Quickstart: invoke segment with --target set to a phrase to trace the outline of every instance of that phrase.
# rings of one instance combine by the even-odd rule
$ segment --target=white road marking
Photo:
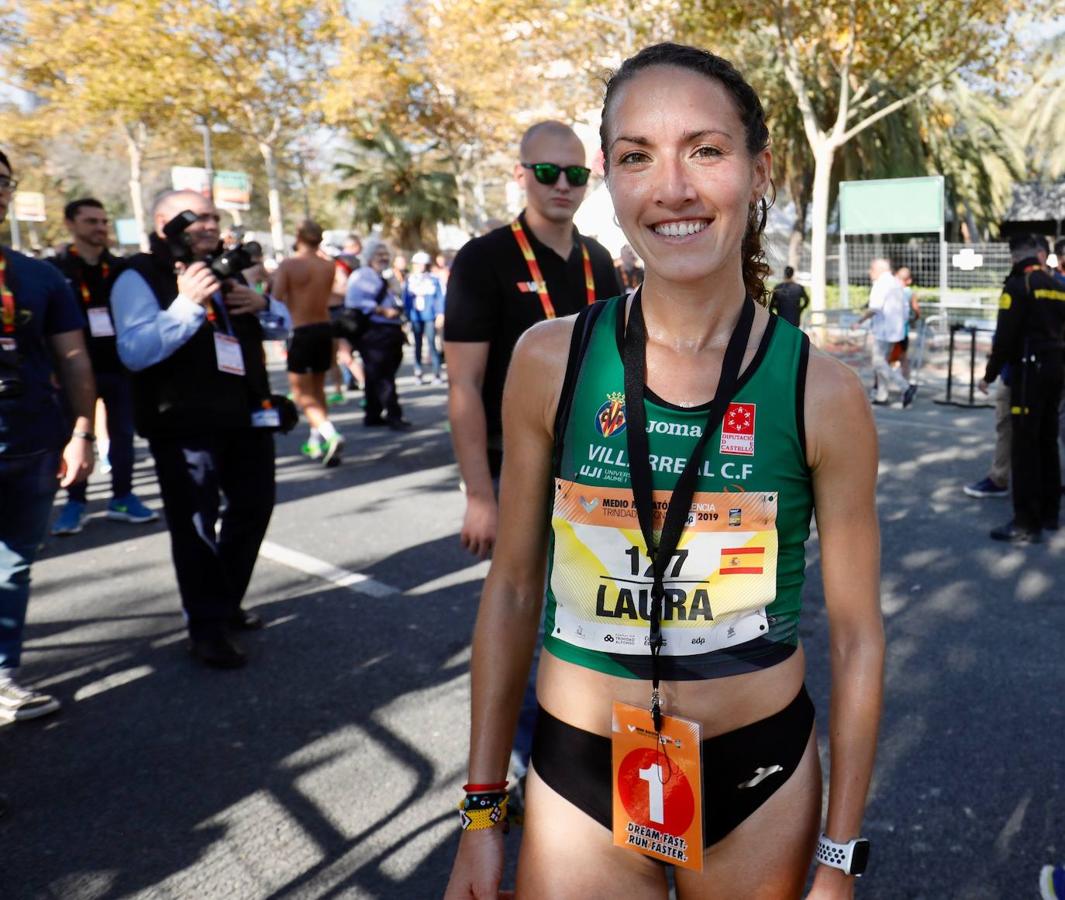
[[[400,593],[398,589],[378,581],[367,575],[346,570],[314,557],[269,541],[263,541],[260,550],[261,556],[343,588],[375,597],[385,597]]]
[[[110,674],[101,679],[79,687],[74,695],[74,701],[83,701],[111,689],[116,688],[148,676],[154,673],[154,667],[145,665]]]

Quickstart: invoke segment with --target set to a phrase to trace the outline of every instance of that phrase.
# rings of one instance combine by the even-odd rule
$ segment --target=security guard
[[[986,372],[979,386],[983,392],[1007,363],[1009,367],[1012,430],[1011,467],[1014,519],[990,532],[992,539],[1017,543],[1039,542],[1043,529],[1057,530],[1062,487],[1057,443],[1058,408],[1063,382],[1063,350],[1065,346],[1065,289],[1053,279],[1045,265],[1048,248],[1043,240],[1033,235],[1017,235],[1009,243],[1013,267],[1006,280],[1000,301],[996,330]]]

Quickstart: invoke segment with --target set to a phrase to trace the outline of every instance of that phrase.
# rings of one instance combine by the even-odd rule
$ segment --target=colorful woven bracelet
[[[485,830],[506,823],[508,798],[506,792],[494,792],[490,793],[467,795],[458,805],[461,827],[465,831]]]

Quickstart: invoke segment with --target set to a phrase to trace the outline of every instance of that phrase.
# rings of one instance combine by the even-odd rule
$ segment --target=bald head
[[[179,213],[187,209],[199,215],[203,213],[211,213],[215,211],[213,203],[201,194],[191,190],[174,190],[165,192],[158,197],[152,209],[153,220],[158,224],[160,217],[164,217],[161,224],[168,222]]]
[[[574,215],[584,196],[586,184],[572,185],[562,171],[554,182],[540,183],[526,167],[550,162],[564,171],[569,166],[584,167],[586,162],[585,148],[573,130],[561,122],[549,120],[532,125],[522,137],[520,163],[515,164],[514,173],[515,179],[525,192],[527,216],[532,215],[531,225],[535,228],[544,222],[552,222],[558,225],[571,224]]]
[[[891,272],[891,265],[889,260],[885,258],[875,258],[870,262],[869,276],[874,281],[884,274]]]
[[[199,257],[206,256],[214,251],[220,239],[220,218],[212,201],[198,192],[187,190],[167,192],[159,197],[154,204],[152,213],[156,234],[164,238],[163,227],[182,211],[189,210],[197,216],[197,220],[185,230],[185,235],[194,256]]]
[[[522,136],[520,147],[520,157],[522,161],[529,162],[542,161],[535,158],[538,148],[546,141],[556,141],[571,142],[580,147],[583,156],[583,146],[573,129],[558,120],[547,120],[532,125]]]

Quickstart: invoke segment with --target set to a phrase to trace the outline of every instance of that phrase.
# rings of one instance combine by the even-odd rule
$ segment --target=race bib
[[[777,492],[696,492],[679,545],[664,571],[665,597],[662,610],[663,652],[671,656],[697,655],[753,640],[769,631],[765,609],[776,597],[777,539]],[[646,655],[652,571],[630,489],[593,487],[557,478],[552,522],[555,539],[550,587],[556,604],[554,637],[585,649],[621,654]],[[668,490],[653,493],[654,529],[660,533],[670,497]]]
[[[699,723],[671,716],[662,716],[662,732],[656,735],[649,711],[614,701],[611,740],[612,747],[613,841],[615,845],[636,851],[661,861],[697,871],[703,869],[701,730]]]
[[[217,331],[214,335],[217,365],[220,371],[227,373],[242,376],[246,374],[239,341],[234,337]]]
[[[99,338],[104,337],[110,337],[116,334],[111,316],[109,310],[104,307],[91,307],[87,309],[88,317],[88,323],[91,336]]]

